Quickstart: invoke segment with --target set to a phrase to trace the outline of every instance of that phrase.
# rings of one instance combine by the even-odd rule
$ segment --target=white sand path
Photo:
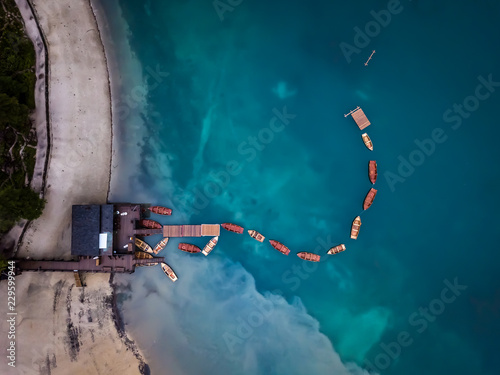
[[[95,18],[88,1],[51,0],[34,0],[33,4],[48,45],[49,65],[49,99],[51,143],[45,190],[46,207],[41,217],[30,224],[23,238],[18,256],[38,259],[43,258],[66,258],[70,256],[71,233],[71,205],[78,204],[105,203],[109,186],[110,174],[112,130],[109,81],[104,52]]]

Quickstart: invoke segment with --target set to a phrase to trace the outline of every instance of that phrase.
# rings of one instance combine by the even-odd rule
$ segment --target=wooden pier
[[[164,261],[164,257],[157,257],[150,259],[136,259],[133,255],[128,255],[108,256],[102,256],[96,259],[89,257],[82,257],[78,260],[74,261],[25,260],[16,261],[16,267],[21,271],[63,272],[91,272],[96,273],[101,272],[112,273],[110,272],[123,273],[133,273],[136,266],[139,266],[154,263],[159,263]]]
[[[163,237],[191,237],[212,236],[212,237],[220,235],[220,224],[203,224],[199,225],[163,225]]]
[[[348,113],[348,114],[344,115],[344,117],[351,115],[354,120],[358,126],[360,130],[362,130],[369,126],[371,124],[370,122],[363,111],[360,107],[356,107],[356,108]]]

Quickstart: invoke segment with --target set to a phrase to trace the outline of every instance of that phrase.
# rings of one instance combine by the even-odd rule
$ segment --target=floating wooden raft
[[[220,235],[220,224],[203,224],[201,225],[167,225],[163,226],[163,237],[191,237],[210,236],[214,237]]]
[[[352,117],[358,126],[360,130],[362,130],[369,126],[371,124],[369,120],[367,118],[363,111],[360,107],[358,107],[352,111],[347,115],[344,116],[347,117],[348,115],[352,115]]]

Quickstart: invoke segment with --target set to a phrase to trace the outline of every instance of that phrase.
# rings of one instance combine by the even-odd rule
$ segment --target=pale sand
[[[24,236],[18,253],[18,257],[45,258],[66,258],[70,255],[69,251],[71,242],[71,206],[75,204],[106,203],[110,177],[111,149],[111,114],[109,82],[105,58],[97,24],[88,1],[51,0],[33,0],[35,11],[48,44],[49,66],[49,100],[51,139],[51,149],[47,171],[45,193],[46,207],[41,217],[30,224]]]
[[[16,336],[16,368],[9,367],[6,355],[9,341],[7,335],[9,328],[5,309],[6,304],[7,282],[0,283],[0,293],[2,300],[0,325],[2,356],[0,356],[0,374],[5,375],[35,374],[40,375],[84,375],[109,374],[132,375],[140,374],[139,363],[133,353],[133,343],[127,348],[126,339],[119,336],[113,320],[111,288],[108,282],[109,275],[101,274],[86,274],[87,288],[76,288],[72,274],[64,273],[26,273],[16,278],[17,317]]]
[[[35,11],[48,45],[49,67],[49,100],[51,147],[46,174],[45,196],[47,205],[41,218],[31,223],[23,239],[17,256],[39,259],[69,258],[70,254],[71,230],[71,204],[104,203],[108,192],[111,154],[111,118],[109,85],[105,57],[96,22],[89,2],[84,0],[33,0]],[[87,288],[76,288],[72,274],[26,272],[16,278],[16,368],[9,367],[5,353],[9,345],[7,315],[7,282],[0,283],[0,331],[0,347],[4,355],[0,356],[0,374],[49,374],[53,375],[80,374],[140,374],[139,366],[142,356],[130,340],[116,329],[112,309],[112,290],[108,282],[109,275],[86,275]]]

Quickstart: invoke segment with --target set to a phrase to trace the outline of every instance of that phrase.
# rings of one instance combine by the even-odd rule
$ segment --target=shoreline
[[[27,224],[20,236],[16,256],[37,259],[69,258],[71,238],[71,205],[76,204],[104,203],[110,193],[113,144],[113,121],[112,80],[105,47],[101,35],[103,16],[93,0],[75,3],[70,0],[53,2],[42,0],[16,0],[17,8],[28,7],[32,10],[33,20],[28,16],[29,21],[35,23],[44,41],[47,64],[39,64],[37,55],[37,77],[39,65],[44,66],[47,140],[39,149],[46,145],[43,175],[36,183],[47,201],[42,217]],[[16,369],[7,366],[5,359],[0,360],[1,373],[9,374],[21,370],[48,372],[53,374],[80,373],[83,368],[99,373],[103,371],[110,374],[149,374],[150,370],[141,351],[125,332],[117,304],[113,278],[108,275],[86,275],[88,286],[75,289],[72,274],[27,272],[17,279],[17,308],[19,312],[17,331],[18,348]],[[62,290],[66,291],[66,304],[58,303]],[[7,296],[6,282],[0,285],[0,295]],[[33,296],[33,289],[38,291],[44,298]],[[0,328],[6,332],[6,322],[0,322]],[[5,337],[1,337],[0,346],[6,347]],[[99,333],[92,322],[98,318]],[[36,49],[39,44],[29,35]],[[90,291],[92,298],[83,298]],[[44,83],[37,81],[36,88]],[[37,164],[39,152],[37,146]]]

